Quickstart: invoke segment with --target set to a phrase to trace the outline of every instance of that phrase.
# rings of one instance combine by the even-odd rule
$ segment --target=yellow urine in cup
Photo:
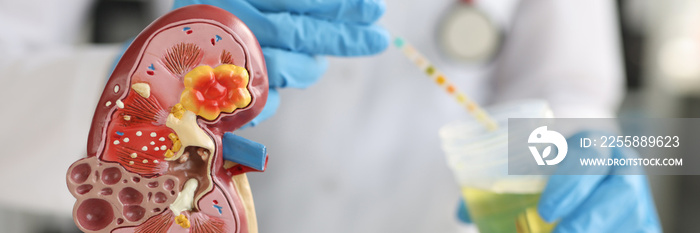
[[[542,192],[532,193],[498,193],[481,189],[466,187],[462,187],[462,193],[472,220],[481,233],[550,233],[556,225],[545,222],[537,212],[537,204]]]

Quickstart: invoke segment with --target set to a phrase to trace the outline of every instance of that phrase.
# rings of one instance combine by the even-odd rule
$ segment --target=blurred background
[[[620,117],[644,118],[653,117],[700,117],[700,0],[616,0],[619,11],[620,34],[623,42],[627,87],[627,93],[622,107],[619,113]],[[153,20],[163,13],[164,5],[169,1],[123,0],[97,0],[92,7],[90,15],[81,32],[90,43],[101,44],[118,44],[136,35]],[[690,176],[651,176],[650,179],[657,208],[665,232],[700,232],[700,225],[696,222],[700,215],[700,177]],[[43,214],[7,206],[0,205],[0,232],[35,232],[42,233],[65,232],[79,232],[69,217]]]

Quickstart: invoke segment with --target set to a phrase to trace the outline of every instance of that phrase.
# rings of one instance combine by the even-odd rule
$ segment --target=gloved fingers
[[[263,13],[249,3],[241,0],[231,1],[203,0],[175,0],[173,9],[193,4],[207,4],[217,6],[234,14],[239,18],[249,27],[263,47],[274,47],[296,52],[317,55],[358,56],[375,54],[387,49],[389,42],[389,33],[379,26],[354,23],[333,22],[308,15],[300,15],[289,12]]]
[[[388,32],[382,28],[376,25],[365,25],[333,22],[303,15],[295,15],[288,13],[265,13],[266,22],[258,25],[265,25],[260,27],[254,23],[251,29],[262,46],[275,47],[297,52],[318,55],[351,56],[359,56],[376,54],[384,50],[388,47],[390,38]]]
[[[327,20],[333,21],[348,22],[364,24],[369,24],[373,23],[381,17],[385,13],[386,6],[383,0],[328,0],[324,1],[312,0],[246,0],[252,5],[264,12],[290,12],[301,15],[307,15]]]
[[[267,102],[260,114],[256,117],[250,122],[242,127],[240,128],[243,129],[249,127],[256,126],[256,125],[274,115],[277,110],[279,106],[280,101],[280,97],[278,92],[276,88],[270,88],[268,92]]]
[[[172,10],[182,7],[190,5],[199,4],[203,4],[214,5],[216,6],[214,1],[210,0],[174,0]],[[216,1],[221,4],[226,4],[226,1]],[[225,8],[223,7],[219,6],[221,8]]]
[[[561,162],[558,166],[556,174],[549,177],[549,180],[541,196],[538,206],[539,213],[545,221],[552,222],[569,214],[583,202],[597,187],[605,178],[611,172],[609,167],[586,167],[580,166],[578,159],[569,159]],[[600,158],[613,156],[610,150],[591,147],[587,148],[575,147],[570,147],[568,153],[568,157],[576,158],[580,155],[587,155],[598,154]],[[567,140],[568,145],[575,145],[583,137],[593,138],[590,132],[582,132],[574,135]]]
[[[568,215],[578,208],[595,190],[607,176],[603,175],[581,175],[577,176],[571,175],[551,175],[540,199],[538,206],[538,212],[545,221],[549,222],[553,222],[562,217]]]
[[[460,198],[460,202],[458,204],[457,214],[457,218],[462,222],[467,223],[472,223],[472,220],[467,208],[466,204],[464,200],[465,199]]]
[[[576,207],[576,211],[569,214],[560,221],[555,229],[555,233],[585,232],[660,232],[660,226],[650,194],[647,182],[645,176],[639,175],[626,175],[622,176],[608,176],[591,195]]]
[[[316,82],[326,70],[328,66],[328,61],[324,57],[312,56],[305,54],[292,52],[275,48],[263,47],[262,49],[265,59],[268,72],[268,80],[271,88],[284,87],[305,88]]]

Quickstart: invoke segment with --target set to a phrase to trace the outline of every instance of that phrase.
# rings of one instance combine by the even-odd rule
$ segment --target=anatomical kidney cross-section
[[[73,163],[67,173],[67,186],[76,200],[73,210],[75,224],[84,232],[191,232],[195,233],[214,232],[256,233],[257,227],[252,197],[245,172],[265,170],[267,158],[264,146],[230,133],[249,122],[259,114],[266,102],[268,90],[267,72],[260,46],[251,31],[235,16],[219,8],[203,5],[193,5],[175,10],[159,18],[138,35],[121,58],[105,87],[96,109],[89,134],[86,157]]]

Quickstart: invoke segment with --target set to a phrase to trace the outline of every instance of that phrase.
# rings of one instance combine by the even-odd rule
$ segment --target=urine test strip
[[[410,60],[439,86],[441,87],[471,114],[480,122],[486,126],[488,130],[496,130],[498,127],[497,123],[476,103],[472,100],[464,93],[458,90],[456,86],[441,72],[436,69],[431,63],[410,44],[400,37],[396,37],[394,40],[394,45],[404,53]]]

